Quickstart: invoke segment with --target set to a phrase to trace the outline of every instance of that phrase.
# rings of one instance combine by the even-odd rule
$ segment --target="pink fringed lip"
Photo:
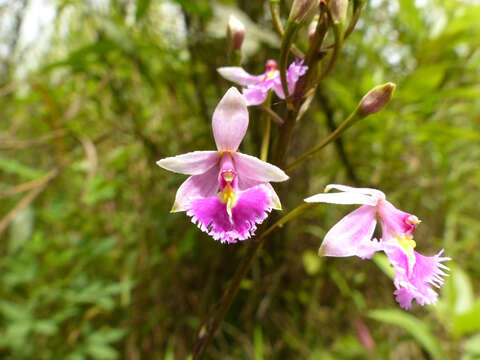
[[[201,230],[207,233],[215,239],[223,243],[235,243],[249,238],[254,235],[257,225],[261,224],[266,218],[272,209],[272,204],[269,195],[269,190],[263,185],[259,185],[242,192],[238,192],[238,199],[235,205],[232,209],[232,217],[231,222],[227,211],[226,204],[221,201],[217,196],[195,199],[191,204],[191,208],[187,211],[187,215],[191,217],[192,222],[196,224]]]

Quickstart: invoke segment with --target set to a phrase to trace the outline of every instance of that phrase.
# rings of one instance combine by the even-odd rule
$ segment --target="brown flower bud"
[[[361,115],[368,115],[376,113],[385,107],[385,106],[391,99],[393,93],[395,89],[396,85],[390,82],[385,84],[376,86],[365,95],[360,101],[358,110]]]
[[[320,0],[294,0],[290,11],[289,20],[299,23],[304,20],[307,15],[309,15],[311,11],[315,10],[319,6]]]
[[[310,43],[312,41],[315,34],[318,23],[318,16],[315,16],[315,17],[309,25],[308,30],[308,39]]]
[[[231,15],[228,22],[227,29],[227,40],[232,50],[236,51],[241,49],[242,44],[244,39],[245,33],[245,28],[242,22],[238,20],[235,16]]]
[[[345,23],[347,15],[348,5],[348,0],[331,0],[330,4],[333,21],[336,23]]]

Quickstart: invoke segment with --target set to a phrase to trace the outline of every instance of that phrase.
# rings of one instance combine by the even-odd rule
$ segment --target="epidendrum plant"
[[[319,250],[319,256],[371,258],[375,252],[384,251],[395,271],[394,282],[396,299],[402,308],[409,309],[414,299],[421,305],[435,303],[438,296],[431,286],[440,287],[448,269],[442,262],[450,259],[442,256],[443,250],[433,256],[424,256],[415,251],[414,231],[420,221],[416,216],[396,209],[379,189],[355,188],[343,185],[328,185],[325,190],[336,189],[340,192],[314,195],[275,222],[268,224],[256,235],[257,226],[265,220],[272,209],[281,210],[280,200],[270,183],[288,180],[287,172],[299,165],[337,138],[355,122],[379,111],[390,101],[395,85],[390,83],[374,87],[360,101],[357,107],[332,133],[311,149],[289,164],[285,162],[293,128],[307,110],[319,85],[335,66],[343,44],[353,30],[360,16],[364,0],[351,0],[351,16],[347,26],[348,0],[294,0],[285,27],[281,23],[278,1],[270,0],[270,9],[274,28],[282,38],[279,62],[267,60],[265,74],[251,75],[241,67],[241,46],[246,28],[235,18],[230,19],[227,30],[228,49],[232,66],[218,68],[218,72],[225,78],[243,87],[241,94],[234,86],[228,90],[213,113],[212,125],[217,151],[197,151],[160,160],[156,163],[165,169],[191,176],[178,188],[172,212],[184,211],[201,230],[223,243],[233,243],[253,237],[241,262],[224,295],[200,326],[193,354],[196,360],[202,357],[229,308],[254,256],[269,234],[318,203],[362,205],[346,216],[328,231]],[[238,148],[248,128],[248,106],[258,106],[266,116],[260,159],[239,152]],[[304,53],[293,44],[298,29],[312,16],[308,32],[309,47]],[[272,120],[279,126],[276,144],[271,158],[274,165],[267,162]],[[270,108],[272,90],[286,104],[283,117]],[[380,239],[372,239],[378,218],[383,234]],[[289,53],[295,57],[287,70]],[[324,44],[331,30],[331,44]]]

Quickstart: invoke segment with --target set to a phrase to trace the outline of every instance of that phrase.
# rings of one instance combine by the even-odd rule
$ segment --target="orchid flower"
[[[212,118],[213,135],[217,146],[217,151],[196,151],[160,160],[156,164],[167,170],[183,174],[192,175],[178,188],[172,212],[186,211],[191,220],[202,230],[223,243],[234,243],[238,240],[245,240],[254,234],[257,225],[261,223],[272,209],[282,209],[277,195],[269,182],[279,182],[287,180],[288,176],[279,168],[255,157],[237,152],[238,148],[247,130],[249,119],[245,98],[232,86],[217,105]]]
[[[274,60],[268,60],[266,63],[266,70],[264,74],[260,75],[252,75],[247,72],[241,67],[223,67],[216,69],[222,77],[244,87],[243,92],[248,106],[262,104],[267,97],[269,90],[273,89],[279,98],[284,99],[285,95],[282,87],[279,70],[277,70],[277,62]],[[290,65],[286,73],[288,93],[293,93],[296,83],[300,77],[306,73],[308,67],[303,65],[303,60],[297,60]]]
[[[318,194],[304,200],[308,202],[319,202],[341,204],[362,205],[342,219],[328,231],[319,250],[319,255],[338,257],[357,256],[364,259],[372,257],[375,252],[384,250],[395,271],[394,282],[396,299],[402,308],[409,309],[414,298],[420,305],[435,303],[438,295],[430,286],[430,284],[438,288],[443,284],[442,276],[448,275],[442,270],[449,270],[442,262],[451,259],[442,256],[443,250],[433,256],[424,256],[415,251],[416,244],[413,238],[413,233],[420,220],[414,215],[401,211],[388,202],[384,193],[376,189],[364,188],[355,188],[347,186],[330,184],[326,187],[325,192],[335,188],[339,193]],[[383,237],[379,240],[372,238],[377,222],[377,217],[380,222]]]

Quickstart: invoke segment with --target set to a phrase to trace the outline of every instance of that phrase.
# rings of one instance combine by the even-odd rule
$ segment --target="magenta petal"
[[[265,182],[280,182],[288,180],[289,178],[285,173],[285,172],[276,166],[269,163],[263,161],[253,156],[248,155],[241,153],[237,152],[233,154],[234,158],[235,167],[240,177],[246,177],[251,179],[260,181]]]
[[[376,226],[375,211],[375,207],[364,205],[347,215],[329,230],[325,237],[319,250],[320,255],[337,257],[358,256],[362,258],[367,258],[372,257],[373,253],[382,249],[380,243],[376,241],[372,241],[372,236]]]
[[[262,81],[265,75],[260,75],[256,76],[250,74],[240,67],[221,67],[217,69],[217,70],[222,77],[228,80],[243,86],[253,85],[258,83]]]
[[[388,241],[392,237],[401,237],[406,235],[411,237],[417,225],[409,220],[412,218],[418,220],[414,215],[404,212],[394,207],[391,203],[384,199],[378,201],[377,210],[378,214],[381,220],[383,237],[383,240]]]
[[[408,257],[399,246],[387,244],[385,247],[385,251],[395,270],[394,284],[397,290],[394,292],[397,301],[403,309],[410,309],[414,299],[421,305],[436,303],[438,295],[430,286],[440,287],[444,284],[442,276],[448,275],[442,270],[450,270],[441,262],[451,260],[446,257],[442,257],[443,250],[432,257],[424,256],[414,251],[415,261],[411,274],[409,274],[408,268]]]
[[[272,209],[278,210],[282,210],[282,206],[279,198],[272,185],[261,181],[255,180],[245,177],[240,177],[238,183],[239,189],[243,191],[256,186],[261,185],[267,190],[270,202],[272,205]]]
[[[240,240],[244,240],[254,235],[257,225],[263,222],[273,207],[269,198],[268,190],[262,185],[260,185],[238,193],[238,199],[235,205],[232,209],[232,221],[230,221],[225,204],[221,202],[217,196],[194,200],[191,205],[190,209],[187,213],[201,230],[207,233],[216,240],[220,240],[223,243],[234,243]]]
[[[292,94],[295,88],[295,86],[300,77],[304,75],[308,69],[308,66],[303,66],[303,60],[299,61],[296,61],[290,64],[290,65],[287,71],[287,82],[288,90],[289,94]]]
[[[167,170],[188,175],[198,175],[204,173],[218,163],[219,159],[219,153],[216,151],[197,151],[166,158],[157,161],[157,165]]]
[[[177,191],[174,205],[173,206],[171,212],[187,211],[190,207],[190,202],[195,199],[207,197],[216,195],[218,188],[218,180],[217,178],[219,170],[218,166],[215,166],[203,174],[191,176],[181,185]]]
[[[220,101],[215,110],[212,119],[212,124],[215,141],[217,145],[218,150],[223,151],[236,151],[244,136],[248,127],[249,117],[246,102],[244,96],[240,94],[236,88],[231,87],[226,93]]]
[[[259,105],[264,103],[267,97],[269,89],[265,89],[264,87],[256,86],[250,86],[248,87],[243,89],[242,92],[245,98],[247,106],[252,106]]]

